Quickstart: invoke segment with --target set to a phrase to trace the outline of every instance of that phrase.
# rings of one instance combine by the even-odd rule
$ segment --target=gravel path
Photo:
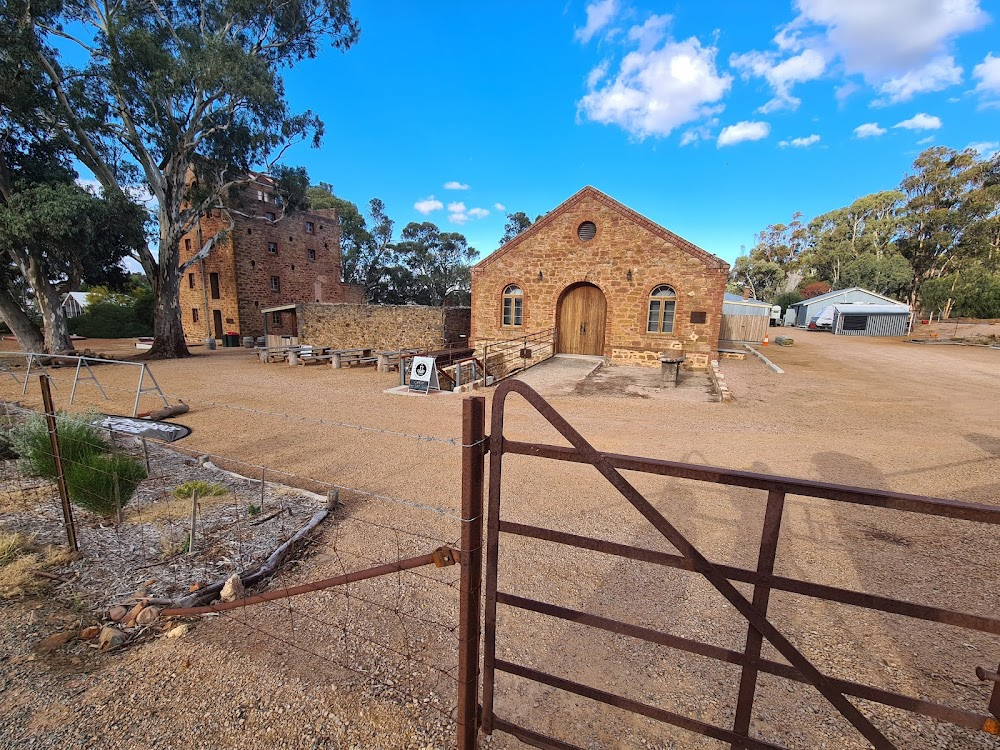
[[[47,617],[88,617],[49,600],[32,620],[33,602],[2,607],[4,676],[0,700],[0,745],[48,747],[129,746],[141,741],[163,747],[445,747],[451,742],[446,714],[454,699],[446,672],[455,664],[455,567],[352,587],[351,595],[305,596],[290,611],[270,605],[253,614],[252,627],[221,617],[205,620],[183,639],[159,639],[126,652],[97,655],[78,643],[45,658],[32,650],[37,640],[64,625]],[[581,433],[603,450],[1000,504],[1000,351],[848,338],[799,331],[794,348],[769,347],[768,354],[787,374],[776,375],[755,359],[721,362],[735,405],[682,398],[635,399],[610,393],[553,395],[549,400]],[[165,392],[189,402],[193,410],[178,421],[194,428],[184,447],[355,488],[343,512],[287,582],[302,582],[433,548],[458,537],[461,399],[397,399],[380,392],[398,378],[371,371],[259,365],[241,350],[223,350],[152,367]],[[1000,607],[992,563],[1000,553],[996,530],[789,497],[777,573],[994,616]],[[981,711],[989,694],[972,669],[1000,662],[1000,640],[777,594],[771,599],[774,620],[821,668],[831,673]],[[740,649],[747,629],[712,590],[691,574],[504,538],[500,589]],[[706,720],[731,722],[738,672],[714,662],[501,608],[498,654]],[[672,551],[592,469],[511,456],[504,467],[504,518]],[[722,747],[716,743],[510,677],[499,678],[496,712],[585,747]],[[753,566],[763,513],[763,493],[637,476],[634,483],[714,561]],[[795,747],[864,748],[865,744],[806,687],[762,677],[754,731],[767,739]],[[862,707],[905,748],[997,748],[994,739],[866,704]],[[522,400],[509,399],[506,432],[514,438],[563,443]],[[111,411],[127,409],[130,376],[102,367],[97,375],[115,397],[109,404],[82,387],[77,403]],[[67,373],[59,372],[58,404],[69,396]],[[20,399],[19,390],[0,381],[0,397]],[[496,734],[491,747],[516,747],[518,742]]]

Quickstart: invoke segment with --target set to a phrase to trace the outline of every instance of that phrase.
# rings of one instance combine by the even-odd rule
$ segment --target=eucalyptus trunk
[[[17,301],[13,298],[7,289],[0,289],[0,316],[16,338],[23,351],[30,352],[44,352],[44,341],[42,333],[38,326],[28,316]]]
[[[189,357],[190,353],[187,348],[182,322],[179,293],[182,276],[178,271],[178,243],[169,243],[161,241],[159,258],[156,264],[145,269],[152,282],[154,294],[154,339],[152,347],[143,358],[157,359]],[[169,229],[161,224],[161,237],[169,237]],[[164,216],[161,211],[161,223]]]

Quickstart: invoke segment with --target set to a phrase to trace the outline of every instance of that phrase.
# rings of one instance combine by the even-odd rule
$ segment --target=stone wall
[[[716,355],[724,290],[728,272],[728,264],[667,231],[589,186],[540,220],[536,225],[472,268],[472,336],[477,345],[482,341],[508,339],[558,325],[559,301],[568,286],[586,281],[598,287],[606,297],[607,307],[603,355],[617,362],[658,366],[657,355],[665,350],[685,354],[687,368],[705,368]],[[649,295],[660,284],[669,284],[677,294],[672,334],[648,334],[646,329]],[[513,283],[523,289],[523,322],[521,327],[504,327],[501,319],[503,289]],[[597,234],[590,240],[579,239],[578,228],[583,221],[595,222]]]
[[[391,351],[409,348],[433,350],[442,348],[447,342],[463,340],[459,334],[468,334],[469,309],[419,306],[399,306],[352,304],[321,304],[314,303],[300,305],[297,310],[299,337],[302,344],[343,348],[370,348],[381,351]]]
[[[263,336],[263,316],[259,309],[284,304],[315,302],[362,303],[364,289],[341,283],[340,233],[336,212],[329,210],[317,212],[299,212],[275,221],[232,214],[233,229],[218,242],[204,261],[192,267],[182,281],[180,297],[185,333],[188,339],[199,340],[214,333],[213,312],[218,309],[222,315],[224,332],[234,331],[243,336]],[[215,209],[181,240],[181,263],[191,257],[208,239],[229,226],[229,221]],[[263,217],[270,211],[280,215],[280,208],[270,201],[258,201],[255,189],[245,195],[239,210]],[[269,320],[268,332],[277,335],[293,335],[295,316],[283,314],[279,325]],[[211,298],[211,273],[218,273],[219,299]],[[272,289],[272,277],[278,278],[278,290]],[[194,309],[198,310],[199,321],[194,321]]]

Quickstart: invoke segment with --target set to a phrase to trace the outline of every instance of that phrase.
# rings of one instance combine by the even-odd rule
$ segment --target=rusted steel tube
[[[717,563],[715,567],[731,580],[754,584],[766,583],[773,589],[898,615],[946,624],[957,627],[1000,635],[1000,620],[856,591],[780,576],[767,576],[754,571]],[[679,555],[672,554],[508,521],[499,521],[499,531],[576,547],[669,567],[695,572],[694,565]]]
[[[232,601],[197,607],[166,609],[160,614],[165,617],[178,617],[199,615],[230,610],[321,590],[429,565],[441,566],[454,564],[458,557],[457,551],[444,546],[432,553],[405,559],[294,587],[281,589]]]
[[[1000,524],[1000,508],[988,505],[800,479],[618,454],[597,452],[598,456],[615,469],[655,474],[755,489],[780,491],[789,494],[827,499],[836,501],[992,524]],[[578,463],[592,462],[575,448],[512,441],[503,439],[503,452]]]

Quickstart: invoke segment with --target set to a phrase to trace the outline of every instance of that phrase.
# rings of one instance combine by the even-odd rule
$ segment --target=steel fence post
[[[462,508],[459,631],[458,698],[457,707],[457,750],[473,750],[477,747],[480,619],[482,586],[482,539],[484,496],[485,432],[485,397],[468,397],[463,401]]]
[[[78,551],[78,547],[73,516],[68,494],[60,448],[55,409],[50,388],[49,376],[43,373],[39,378],[45,414],[50,440],[58,487],[62,506],[65,528],[69,545],[74,552]]]

